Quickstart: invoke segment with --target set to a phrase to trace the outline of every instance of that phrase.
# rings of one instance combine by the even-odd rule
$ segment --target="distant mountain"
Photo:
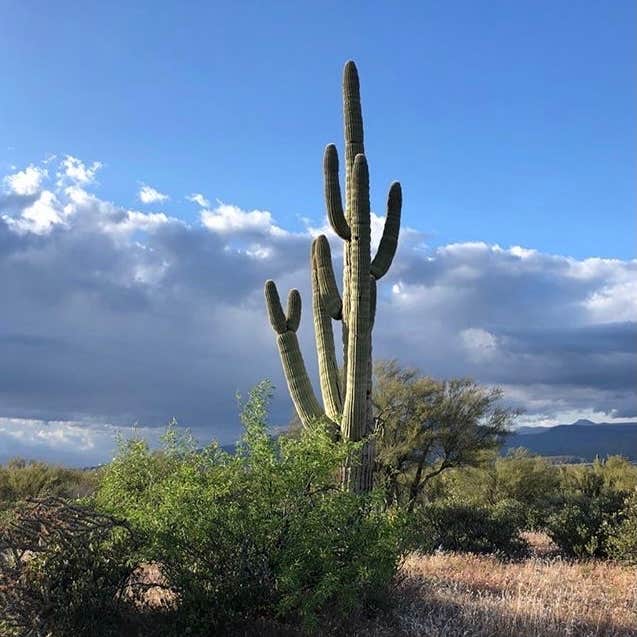
[[[574,425],[589,426],[598,424],[601,425],[607,425],[610,423],[596,423],[587,419],[580,419],[575,422],[571,424]]]
[[[547,426],[521,426],[515,430],[515,434],[528,435],[534,435],[542,433],[552,428],[553,427]]]
[[[514,433],[521,434],[536,434],[543,433],[558,426],[572,426],[577,425],[581,426],[602,425],[606,426],[611,423],[598,423],[585,419],[580,419],[569,425],[552,425],[530,426],[522,426],[516,429]]]
[[[545,456],[575,456],[591,462],[596,456],[604,457],[608,455],[620,454],[628,458],[633,462],[637,462],[637,422],[616,424],[606,423],[595,423],[588,420],[579,420],[571,425],[564,424],[551,427],[521,427],[508,437],[503,449],[503,453],[517,447],[524,447],[535,453]]]

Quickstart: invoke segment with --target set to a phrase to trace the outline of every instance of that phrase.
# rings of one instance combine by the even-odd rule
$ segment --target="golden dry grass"
[[[504,563],[491,556],[445,553],[423,556],[411,555],[402,568],[403,579],[396,592],[396,607],[390,625],[383,626],[379,623],[365,631],[367,635],[381,636],[474,637],[622,637],[637,636],[637,569],[602,561],[570,562],[551,556],[552,548],[538,535],[532,539],[536,549],[534,556],[521,562]]]

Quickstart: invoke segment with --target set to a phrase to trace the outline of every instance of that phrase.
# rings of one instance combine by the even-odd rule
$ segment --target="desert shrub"
[[[523,555],[528,547],[521,534],[524,527],[525,513],[522,504],[512,500],[505,500],[493,506],[480,506],[448,501],[434,502],[423,507],[418,513],[414,521],[417,526],[412,539],[416,541],[416,548],[429,552],[435,550],[457,551],[484,554],[491,553],[510,557]]]
[[[632,495],[627,498],[622,513],[621,520],[611,531],[608,543],[608,547],[610,556],[618,560],[632,564],[637,564],[637,490],[635,490]]]
[[[495,464],[496,482],[496,501],[511,499],[523,504],[525,515],[524,525],[528,529],[537,529],[543,527],[552,510],[558,505],[560,488],[559,470],[548,462],[546,458],[534,454],[522,448],[511,451],[507,456],[497,459]]]
[[[637,466],[624,457],[617,455],[612,455],[604,459],[596,458],[591,467],[587,469],[600,476],[605,486],[614,490],[629,493],[637,488]]]
[[[55,496],[73,499],[89,496],[94,492],[98,479],[98,471],[67,468],[42,462],[28,461],[17,458],[0,467],[0,513],[9,510],[17,503],[28,498],[38,498],[48,496]]]
[[[623,519],[623,510],[626,494],[608,486],[601,475],[589,469],[569,475],[567,481],[568,485],[561,506],[548,516],[545,529],[551,538],[566,555],[579,558],[592,557],[607,557],[609,552],[609,539]]]
[[[124,522],[54,497],[28,501],[12,512],[11,519],[0,528],[0,629],[2,635],[119,635],[127,600],[123,593],[136,566],[134,559],[136,541],[130,527]]]
[[[106,470],[95,501],[103,508],[124,517],[148,539],[143,558],[158,564],[179,601],[175,616],[177,632],[188,628],[192,634],[208,634],[257,617],[316,624],[319,617],[344,617],[380,595],[395,573],[401,550],[401,522],[399,516],[384,512],[379,496],[361,496],[343,491],[338,484],[338,471],[353,445],[333,442],[326,427],[319,423],[296,438],[273,439],[267,432],[267,407],[271,390],[266,382],[254,389],[243,410],[244,435],[235,454],[226,453],[214,444],[200,450],[193,440],[170,430],[160,454],[152,454],[143,442],[129,442]]]
[[[637,466],[621,456],[616,455],[602,459],[596,458],[592,464],[567,465],[560,467],[560,493],[564,496],[577,495],[583,493],[594,494],[601,488],[610,491],[618,492],[628,495],[637,488]]]
[[[494,507],[498,502],[512,500],[519,502],[524,512],[524,529],[541,529],[550,513],[559,505],[561,493],[560,471],[544,458],[535,455],[523,448],[518,448],[510,452],[507,456],[501,457],[496,452],[483,454],[478,465],[474,467],[463,467],[451,469],[448,473],[438,477],[428,494],[431,500],[452,500],[478,506]]]

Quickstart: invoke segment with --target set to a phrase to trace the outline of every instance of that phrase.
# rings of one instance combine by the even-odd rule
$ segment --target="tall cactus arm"
[[[395,255],[399,236],[402,200],[402,194],[400,182],[393,182],[390,188],[388,197],[386,218],[382,237],[378,249],[377,253],[372,262],[371,267],[371,272],[376,281],[385,275],[389,268]]]
[[[347,223],[343,209],[339,177],[339,170],[337,149],[334,144],[330,144],[325,148],[324,159],[324,184],[325,198],[328,218],[332,227],[338,236],[345,240],[349,240],[351,235],[350,229]]]
[[[321,392],[327,416],[335,423],[340,423],[342,411],[342,393],[332,327],[332,320],[326,309],[319,281],[321,275],[319,270],[317,256],[317,246],[319,241],[317,238],[312,245],[311,266],[314,327],[318,360]]]
[[[281,305],[280,298],[275,283],[270,280],[265,283],[265,297],[270,321],[277,335],[276,339],[290,395],[302,424],[307,427],[324,414],[316,398],[308,376],[296,333],[300,321],[301,311],[301,299],[298,291],[292,290],[288,298],[288,316],[286,317]]]
[[[370,328],[370,234],[369,177],[367,163],[364,155],[360,154],[355,157],[352,184],[352,211],[350,223],[352,234],[350,245],[350,300],[348,358],[347,365],[347,384],[342,423],[343,434],[346,439],[359,440],[366,434],[368,378],[368,365],[370,354],[371,333]]]
[[[281,334],[288,330],[286,315],[283,310],[276,285],[273,280],[267,280],[265,286],[265,296],[269,319],[273,329],[277,334]]]
[[[289,392],[300,420],[306,428],[311,426],[313,422],[323,417],[324,413],[316,398],[306,371],[297,336],[295,332],[289,331],[282,334],[277,335],[277,343],[285,374]]]
[[[346,185],[346,195],[345,218],[349,225],[352,209],[352,180],[354,161],[357,154],[364,153],[364,141],[362,112],[360,96],[360,87],[357,69],[355,63],[351,60],[346,63],[343,73],[343,105],[345,149]],[[349,324],[350,306],[350,263],[351,241],[347,241],[344,246],[343,257],[343,300],[342,339],[344,356],[343,365],[343,393],[347,395],[348,373],[348,353],[350,328]]]
[[[315,239],[313,246],[313,258],[316,263],[318,283],[321,296],[325,309],[331,317],[336,320],[342,320],[342,300],[337,286],[333,268],[329,243],[327,239],[323,234]]]
[[[360,87],[358,73],[355,63],[351,60],[346,63],[344,70],[343,81],[344,117],[346,173],[347,206],[346,219],[350,221],[352,202],[352,185],[354,160],[357,155],[364,153],[364,141],[362,111],[360,96]]]
[[[301,314],[301,296],[297,289],[291,289],[288,295],[287,308],[287,329],[291,331],[296,332],[300,324]]]

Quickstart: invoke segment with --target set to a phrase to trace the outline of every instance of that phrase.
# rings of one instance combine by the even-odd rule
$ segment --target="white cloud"
[[[0,418],[0,464],[12,458],[42,459],[63,463],[67,465],[83,467],[98,465],[112,458],[116,452],[119,439],[142,437],[154,445],[158,444],[161,430],[133,426],[117,427],[110,424],[94,423],[78,421],[50,421],[34,419],[12,418]]]
[[[162,213],[144,213],[139,211],[129,210],[119,212],[116,216],[102,217],[99,223],[104,232],[125,242],[129,240],[131,234],[138,231],[149,233],[156,232],[161,226],[171,223],[181,223],[179,220],[173,219]]]
[[[165,213],[144,213],[136,211],[127,211],[127,217],[125,221],[119,223],[118,226],[128,232],[136,230],[152,231],[159,227],[170,222],[170,218]]]
[[[206,208],[206,209],[210,207],[210,202],[205,198],[203,194],[199,193],[194,193],[186,197],[187,200],[197,204],[202,208]]]
[[[475,361],[484,361],[491,360],[495,357],[498,347],[496,337],[485,329],[477,328],[468,328],[460,331],[461,342],[467,351],[470,358]]]
[[[10,192],[23,196],[28,196],[33,195],[39,192],[43,182],[48,175],[47,170],[30,164],[26,169],[7,176],[2,180]]]
[[[66,155],[60,163],[57,175],[58,177],[58,185],[63,185],[66,181],[79,185],[87,185],[94,182],[96,173],[102,166],[102,162],[95,161],[89,166],[79,159],[70,155]]]
[[[154,188],[148,185],[142,184],[139,191],[138,196],[141,202],[145,204],[155,203],[162,202],[168,200],[168,195],[160,192]]]
[[[201,214],[201,219],[204,226],[214,232],[224,235],[248,233],[253,233],[263,236],[284,237],[290,235],[287,231],[273,223],[272,214],[268,211],[253,210],[249,211],[243,211],[237,206],[221,203],[212,211],[205,210]]]
[[[509,250],[512,255],[520,257],[522,259],[527,259],[535,256],[538,254],[538,250],[529,249],[519,246],[512,246]]]
[[[592,320],[600,323],[635,320],[637,316],[637,272],[619,273],[611,283],[604,285],[593,291],[582,303]]]
[[[37,200],[24,208],[18,218],[13,218],[3,215],[3,219],[20,234],[31,233],[40,235],[47,234],[55,225],[64,223],[64,213],[56,196],[53,192],[45,190],[41,192]]]

